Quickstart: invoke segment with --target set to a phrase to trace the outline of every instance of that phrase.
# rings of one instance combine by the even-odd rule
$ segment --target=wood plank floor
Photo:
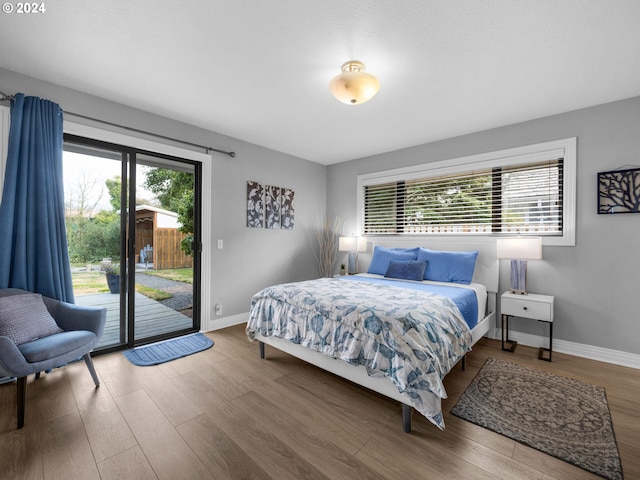
[[[136,323],[135,336],[136,340],[191,328],[194,321],[189,317],[139,293],[135,293],[136,312],[135,319]],[[107,318],[104,332],[97,348],[112,346],[120,343],[120,296],[107,293],[102,294],[78,295],[75,300],[78,305],[103,307],[107,308]]]
[[[155,367],[134,367],[120,353],[98,356],[94,360],[102,385],[96,390],[83,363],[73,364],[28,382],[26,426],[16,431],[15,384],[0,386],[0,478],[5,479],[308,479],[594,479],[599,477],[452,416],[448,413],[488,357],[499,358],[605,386],[626,479],[640,479],[640,371],[556,353],[551,364],[537,360],[537,350],[519,345],[515,353],[502,352],[498,341],[483,339],[468,356],[466,372],[458,367],[444,379],[450,397],[442,403],[447,428],[442,432],[418,414],[413,414],[413,433],[403,434],[399,405],[267,347],[267,361],[258,359],[257,345],[247,342],[242,325],[207,334],[215,341],[214,347],[204,352]]]

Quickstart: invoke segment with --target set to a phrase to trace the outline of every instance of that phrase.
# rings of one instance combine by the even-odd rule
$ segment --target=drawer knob
[[[526,312],[527,308],[525,305],[523,308]]]

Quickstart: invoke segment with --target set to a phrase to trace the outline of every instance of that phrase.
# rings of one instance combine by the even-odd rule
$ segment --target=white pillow
[[[0,336],[7,336],[17,345],[55,334],[62,331],[48,311],[40,294],[27,293],[12,295],[0,298]]]

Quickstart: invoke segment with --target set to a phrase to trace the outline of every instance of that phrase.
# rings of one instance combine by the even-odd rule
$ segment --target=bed
[[[498,269],[494,243],[474,245],[447,242],[442,249],[416,247],[374,246],[366,274],[312,280],[268,287],[254,295],[246,331],[248,339],[259,341],[261,358],[265,358],[265,343],[355,383],[400,402],[402,406],[404,432],[411,432],[411,412],[415,409],[439,428],[445,428],[440,401],[447,396],[441,379],[460,362],[464,365],[464,358],[474,344],[495,326],[495,300],[498,284]]]

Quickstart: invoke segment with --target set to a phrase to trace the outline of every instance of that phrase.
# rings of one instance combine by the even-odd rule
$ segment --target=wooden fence
[[[186,236],[176,229],[170,228],[156,228],[153,244],[153,262],[155,270],[159,270],[181,268],[187,268],[192,267],[193,261],[191,256],[185,254],[181,248],[181,240]]]

